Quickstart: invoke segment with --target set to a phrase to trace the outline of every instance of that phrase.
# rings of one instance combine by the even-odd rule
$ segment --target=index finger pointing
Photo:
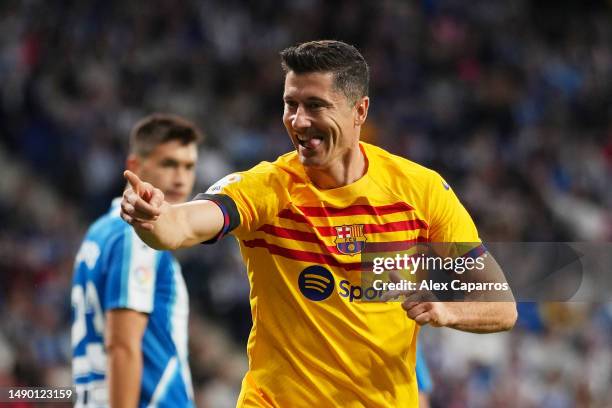
[[[137,192],[137,194],[140,194],[140,187],[142,183],[141,179],[134,173],[129,170],[125,170],[123,174],[125,179],[126,179],[131,186],[133,190]]]

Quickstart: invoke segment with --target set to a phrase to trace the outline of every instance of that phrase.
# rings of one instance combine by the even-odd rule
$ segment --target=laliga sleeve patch
[[[234,173],[226,176],[221,179],[211,186],[206,192],[206,194],[216,194],[222,192],[223,188],[230,184],[240,181],[243,178],[238,174]]]

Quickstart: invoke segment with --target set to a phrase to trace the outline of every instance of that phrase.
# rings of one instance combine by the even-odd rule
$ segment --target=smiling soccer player
[[[491,332],[511,329],[517,316],[514,302],[476,302],[454,303],[407,301],[402,304],[355,302],[361,271],[361,255],[366,247],[373,252],[401,250],[415,242],[479,242],[474,222],[447,184],[433,171],[359,140],[361,129],[367,117],[370,101],[368,94],[369,69],[362,55],[352,46],[336,41],[315,41],[288,48],[281,53],[285,77],[283,122],[296,150],[270,163],[264,162],[247,171],[226,177],[190,203],[175,206],[165,202],[162,192],[128,172],[131,189],[125,190],[121,214],[147,243],[156,248],[178,248],[217,240],[230,232],[238,239],[251,283],[253,326],[248,344],[249,368],[243,382],[238,407],[390,407],[417,407],[418,397],[415,370],[415,352],[419,323],[477,332]],[[339,289],[339,283],[355,289],[347,292]]]

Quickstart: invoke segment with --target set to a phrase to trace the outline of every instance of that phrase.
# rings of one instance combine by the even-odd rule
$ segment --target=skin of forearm
[[[452,302],[447,304],[454,322],[449,326],[459,330],[477,333],[489,333],[510,330],[515,324],[517,317],[516,304],[511,291],[496,292],[490,291],[474,291],[466,295],[465,302]],[[470,275],[472,282],[507,283],[504,275],[499,265],[492,255],[485,258],[485,268],[481,276]]]
[[[109,356],[109,366],[108,381],[110,406],[113,408],[132,408],[137,406],[139,401],[141,384],[142,370],[142,356],[140,348],[120,345],[110,346],[108,350]]]
[[[183,240],[182,238],[185,234],[184,229],[186,222],[179,206],[166,203],[162,204],[162,211],[159,217],[156,221],[152,222],[154,230],[150,231],[135,225],[134,228],[139,237],[150,247],[157,250],[174,250],[180,247]]]
[[[153,249],[162,250],[172,250],[189,247],[211,239],[217,235],[223,226],[224,220],[223,213],[217,205],[209,201],[204,200],[172,205],[164,202],[161,214],[157,220],[153,222],[153,232],[135,226],[135,230],[142,240]]]
[[[464,331],[478,333],[490,333],[510,330],[516,322],[517,316],[516,304],[513,302],[450,302],[445,305],[449,310],[451,318],[448,327]]]

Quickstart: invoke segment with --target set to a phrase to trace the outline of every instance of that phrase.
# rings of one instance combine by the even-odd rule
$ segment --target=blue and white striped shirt
[[[109,213],[96,221],[89,229],[78,253],[75,262],[72,290],[72,318],[73,378],[77,391],[77,407],[108,407],[108,391],[105,378],[107,369],[104,341],[105,313],[110,310],[124,308],[146,313],[150,316],[142,339],[143,367],[139,407],[194,407],[191,379],[187,356],[188,295],[179,265],[170,252],[153,250],[140,240],[132,228],[119,217],[119,200],[115,199]]]

